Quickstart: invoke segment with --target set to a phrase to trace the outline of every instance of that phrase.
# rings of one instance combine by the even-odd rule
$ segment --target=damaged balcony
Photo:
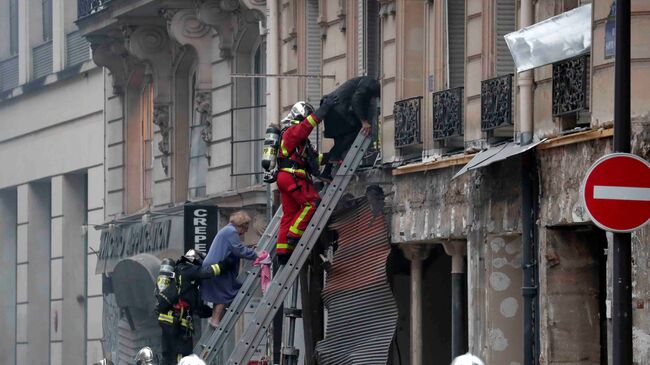
[[[463,109],[464,87],[457,87],[437,92],[432,93],[433,117],[432,125],[433,133],[432,137],[437,146],[436,147],[441,149],[443,154],[455,152],[457,150],[462,150],[464,146],[463,133]]]
[[[488,138],[491,142],[501,139],[512,139],[513,137],[513,82],[513,74],[510,74],[481,81],[481,130],[487,133]]]
[[[395,102],[393,112],[395,120],[395,149],[402,149],[403,155],[406,155],[419,149],[422,143],[421,136],[421,105],[422,97],[418,96],[405,99]]]

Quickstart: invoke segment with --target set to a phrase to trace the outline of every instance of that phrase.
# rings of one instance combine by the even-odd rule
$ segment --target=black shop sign
[[[192,249],[208,254],[207,253],[213,240],[217,233],[218,227],[218,208],[214,206],[186,205],[184,209],[184,233],[185,251]]]

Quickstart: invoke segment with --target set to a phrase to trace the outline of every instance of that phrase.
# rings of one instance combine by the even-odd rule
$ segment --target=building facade
[[[104,178],[103,70],[92,62],[89,43],[81,36],[76,26],[77,4],[72,0],[33,1],[1,0],[0,5],[0,177],[0,246],[2,250],[0,274],[2,278],[0,302],[0,364],[80,364],[91,363],[102,356],[102,277],[94,274],[99,246],[99,232],[87,227],[104,222],[103,198]]]
[[[382,85],[374,148],[350,190],[359,196],[372,184],[383,188],[393,247],[393,288],[400,312],[392,363],[448,364],[453,354],[471,350],[490,364],[604,363],[611,355],[611,237],[591,224],[579,200],[578,190],[588,166],[612,149],[614,59],[607,57],[606,35],[612,2],[567,0],[365,1],[321,0],[79,1],[78,27],[92,45],[94,62],[105,68],[105,225],[120,228],[149,216],[173,217],[186,202],[219,206],[222,218],[232,209],[249,208],[263,227],[272,196],[260,182],[259,161],[264,128],[268,122],[281,117],[297,99],[317,104],[321,96],[357,74],[376,76]],[[588,3],[592,5],[591,53],[517,74],[503,35]],[[648,30],[648,1],[632,1],[632,151],[648,160],[649,144],[648,62],[650,49],[642,40]],[[649,362],[647,258],[650,232],[647,227],[633,233],[634,357],[638,364]],[[119,261],[134,256],[127,253],[99,272],[112,279],[112,291],[104,286],[105,299],[114,304],[105,316],[130,306],[115,298]],[[165,248],[180,251],[183,243],[171,238]],[[326,151],[332,143],[316,135],[319,146]],[[485,156],[483,163],[466,166],[475,156]],[[117,326],[127,331],[127,317]],[[179,237],[172,224],[169,237]],[[254,241],[261,229],[246,239]]]

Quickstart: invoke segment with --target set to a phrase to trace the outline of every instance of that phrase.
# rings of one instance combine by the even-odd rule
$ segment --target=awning
[[[505,39],[517,68],[517,73],[580,55],[590,51],[591,45],[592,19],[592,4],[587,4],[519,30],[505,35]]]
[[[544,139],[537,142],[529,144],[523,146],[517,143],[509,142],[502,145],[491,147],[479,153],[471,160],[457,173],[452,178],[452,180],[467,172],[467,171],[480,168],[485,167],[495,162],[501,161],[513,156],[523,153],[533,148],[544,141],[546,140]]]

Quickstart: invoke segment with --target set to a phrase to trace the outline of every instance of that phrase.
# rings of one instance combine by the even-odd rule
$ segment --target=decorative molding
[[[347,29],[346,18],[346,5],[347,1],[345,0],[339,0],[338,2],[337,17],[339,20],[339,30],[344,33],[345,33]]]
[[[405,243],[399,245],[399,246],[403,252],[405,257],[410,261],[420,260],[425,260],[429,255],[431,248],[428,244],[413,244]]]
[[[239,0],[209,0],[198,5],[197,16],[202,22],[214,28],[220,37],[220,57],[225,58],[232,58],[232,48],[234,44],[238,28],[238,21],[236,11],[238,11],[240,6]]]
[[[154,104],[153,123],[159,128],[161,139],[158,145],[158,150],[162,153],[161,162],[165,175],[168,176],[168,171],[170,151],[169,137],[170,123],[170,104]]]
[[[196,90],[195,103],[195,109],[200,115],[200,124],[204,126],[201,132],[201,136],[202,140],[208,144],[212,142],[212,129],[211,125],[212,109],[211,100],[212,96],[210,90]]]
[[[132,69],[138,66],[139,62],[134,58],[130,56],[124,44],[125,39],[119,38],[113,38],[106,36],[91,36],[87,38],[91,44],[93,62],[99,66],[107,68],[111,72],[113,92],[114,95],[123,95],[125,86]]]

